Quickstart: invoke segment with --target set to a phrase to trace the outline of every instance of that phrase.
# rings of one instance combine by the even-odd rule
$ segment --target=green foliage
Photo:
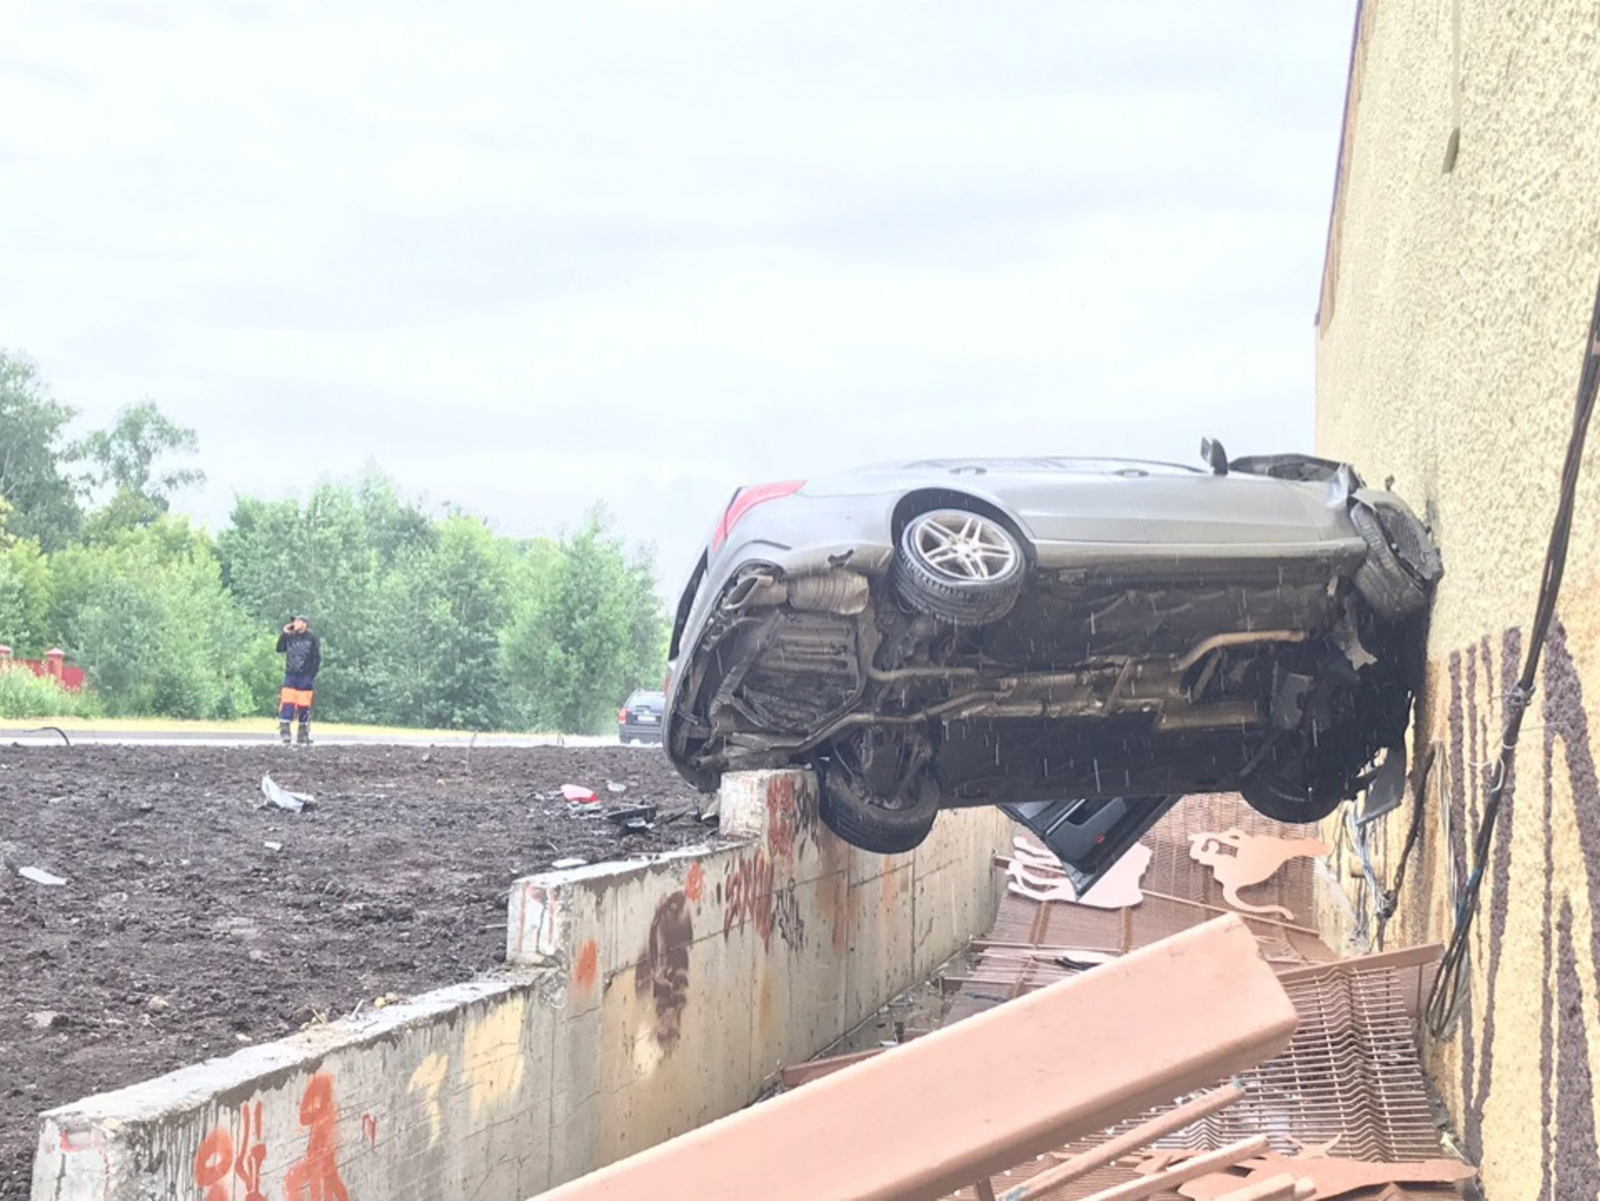
[[[260,677],[260,645],[271,638],[248,619],[222,585],[220,569],[205,535],[181,519],[163,518],[149,528],[124,532],[110,544],[69,548],[55,556],[54,619],[68,653],[86,670],[91,685],[113,716],[150,714],[180,718],[227,719],[262,711],[264,682]]]
[[[88,466],[88,479],[94,485],[112,490],[115,495],[139,498],[157,512],[167,512],[172,492],[204,482],[204,472],[194,468],[160,467],[160,461],[174,455],[193,455],[199,450],[196,431],[176,425],[163,415],[154,402],[148,399],[122,408],[110,430],[92,432],[78,446],[78,455]]]
[[[401,554],[385,581],[380,620],[385,623],[383,643],[385,654],[375,680],[386,711],[401,724],[435,728],[496,729],[504,724],[507,714],[506,691],[499,650],[499,633],[509,611],[511,570],[508,553],[478,520],[456,515],[439,524],[435,538]]]
[[[14,540],[8,543],[0,537],[0,642],[11,646],[19,657],[36,657],[47,649],[52,590],[51,564],[36,540]]]
[[[231,526],[217,540],[225,583],[246,614],[263,627],[275,632],[295,613],[305,612],[323,641],[325,669],[318,681],[317,709],[328,719],[381,723],[390,721],[396,699],[407,695],[404,683],[396,680],[394,635],[410,627],[396,614],[406,591],[394,577],[406,561],[437,546],[438,534],[430,518],[399,498],[390,482],[372,475],[352,487],[330,484],[318,486],[304,506],[295,500],[267,501],[244,497],[235,504]]]
[[[19,664],[0,663],[0,718],[12,719],[23,718],[82,717],[99,716],[99,709],[92,694],[71,692],[64,689],[54,680],[37,676],[29,669]]]
[[[524,569],[529,583],[502,639],[513,705],[528,726],[571,732],[602,732],[611,725],[617,704],[634,688],[652,683],[663,676],[666,622],[652,585],[653,569],[650,556],[642,551],[628,552],[610,532],[610,516],[597,506],[577,533],[555,545],[539,544],[525,555]]]
[[[37,538],[50,551],[66,544],[76,533],[82,516],[73,482],[66,468],[74,456],[65,441],[65,428],[75,415],[73,409],[52,399],[34,364],[25,358],[0,351],[0,494],[10,506],[5,527],[12,536]]]
[[[608,731],[616,706],[631,689],[662,679],[666,630],[649,554],[623,546],[600,507],[569,537],[518,542],[494,535],[479,519],[457,512],[434,517],[374,468],[349,483],[323,483],[303,499],[238,498],[228,527],[216,537],[170,514],[172,494],[205,478],[197,468],[173,466],[199,449],[195,432],[172,423],[149,399],[123,408],[110,428],[67,441],[73,410],[51,399],[31,362],[0,353],[0,641],[29,656],[58,644],[87,671],[93,695],[64,702],[30,679],[5,680],[20,705],[99,705],[112,715],[220,718],[273,713],[283,665],[274,648],[277,632],[293,613],[306,612],[324,644],[316,711],[325,719],[457,729],[537,728],[567,732]]]

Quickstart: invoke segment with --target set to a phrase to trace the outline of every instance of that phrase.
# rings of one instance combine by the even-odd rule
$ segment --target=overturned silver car
[[[1396,495],[1366,487],[1350,466],[1295,454],[1235,459],[1205,442],[1206,468],[1110,459],[1041,458],[920,461],[738,490],[718,519],[675,611],[664,742],[680,773],[708,791],[725,771],[806,763],[820,771],[822,819],[847,841],[879,853],[905,851],[924,839],[941,808],[989,803],[1079,829],[1085,856],[1074,878],[1086,884],[1181,794],[1238,789],[1256,810],[1285,821],[1315,820],[1360,790],[1379,751],[1401,741],[1423,666],[1423,625],[1441,563],[1429,530]]]

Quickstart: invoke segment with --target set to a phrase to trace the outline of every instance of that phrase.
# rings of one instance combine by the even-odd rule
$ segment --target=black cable
[[[1562,476],[1557,512],[1547,549],[1536,612],[1522,675],[1504,699],[1505,718],[1501,746],[1474,844],[1473,866],[1456,909],[1455,925],[1428,1000],[1426,1015],[1430,1034],[1439,1039],[1448,1035],[1459,1011],[1471,928],[1477,911],[1482,880],[1525,713],[1533,695],[1542,650],[1553,620],[1563,576],[1584,446],[1600,383],[1600,289],[1598,285]]]
[[[1386,929],[1388,923],[1398,909],[1399,896],[1403,888],[1409,862],[1420,837],[1425,806],[1426,790],[1438,748],[1435,744],[1429,746],[1422,761],[1412,775],[1413,811],[1408,831],[1390,888],[1378,892],[1376,908],[1377,922],[1376,948],[1381,952],[1384,948]]]

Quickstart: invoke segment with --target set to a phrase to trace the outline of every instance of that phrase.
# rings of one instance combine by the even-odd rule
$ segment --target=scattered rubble
[[[1458,1196],[1455,1186],[1476,1176],[1438,1124],[1417,1048],[1417,1023],[1442,951],[1437,945],[1342,960],[1311,930],[1287,919],[1311,910],[1313,856],[1326,851],[1312,831],[1267,822],[1230,797],[1191,798],[1166,816],[1144,839],[1148,857],[1135,877],[1143,899],[1119,910],[1072,901],[1026,836],[1016,840],[1013,857],[996,860],[1009,873],[1008,889],[992,934],[974,943],[972,964],[942,979],[950,1001],[943,1026],[952,1028],[1068,979],[1090,980],[1108,964],[1229,910],[1232,899],[1301,1018],[1287,1050],[1237,1074],[1224,1090],[1189,1095],[1027,1160],[945,1196],[951,1201],[1115,1201],[1297,1201],[1343,1197],[1404,1199]],[[838,1056],[782,1069],[784,1088],[805,1086],[897,1050]],[[1151,1026],[1128,1048],[1159,1045],[1167,1034]],[[1032,897],[1018,879],[1052,884],[1044,898]],[[1239,888],[1254,888],[1265,905],[1239,899]]]

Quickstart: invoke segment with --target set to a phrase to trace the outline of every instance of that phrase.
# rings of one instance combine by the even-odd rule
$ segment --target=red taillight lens
[[[745,487],[736,493],[714,531],[711,541],[712,552],[720,549],[737,523],[753,509],[760,504],[792,495],[805,485],[803,480],[792,480]]]
[[[628,721],[629,713],[626,707],[620,709],[618,715],[618,722],[624,724]]]

